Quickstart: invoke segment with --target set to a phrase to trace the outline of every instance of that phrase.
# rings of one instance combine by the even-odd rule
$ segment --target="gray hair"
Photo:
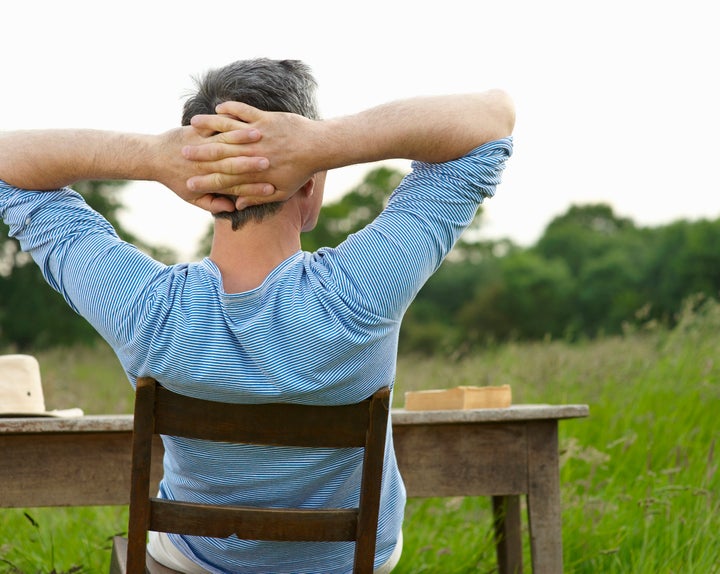
[[[189,125],[192,117],[199,114],[214,114],[216,106],[225,101],[239,101],[265,111],[277,111],[294,113],[313,119],[320,119],[316,97],[317,84],[308,65],[298,60],[273,60],[265,58],[237,61],[220,68],[210,70],[202,78],[194,78],[198,90],[183,104],[182,125]],[[268,215],[276,212],[282,205],[279,201],[245,208],[244,210],[216,214],[215,217],[230,219],[235,231],[250,220],[260,221]]]

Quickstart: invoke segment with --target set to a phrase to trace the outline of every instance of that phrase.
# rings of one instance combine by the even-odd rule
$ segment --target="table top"
[[[569,405],[519,404],[504,408],[463,409],[459,410],[435,410],[409,411],[402,409],[392,409],[392,420],[394,425],[433,424],[458,424],[492,422],[500,422],[563,419],[588,417],[589,413],[588,405],[581,404]]]
[[[492,422],[501,422],[579,418],[588,417],[589,411],[588,405],[533,405],[514,405],[506,408],[486,409],[419,411],[407,411],[403,409],[392,409],[391,416],[393,425],[448,424],[462,424]],[[92,415],[65,418],[40,416],[34,417],[0,418],[0,434],[57,433],[90,432],[132,432],[133,417],[130,413],[123,415]]]

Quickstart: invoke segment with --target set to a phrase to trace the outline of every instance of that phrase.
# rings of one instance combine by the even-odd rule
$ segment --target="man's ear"
[[[305,182],[298,191],[298,193],[301,193],[304,197],[308,198],[312,196],[315,190],[316,181],[316,177],[314,174],[310,179]]]

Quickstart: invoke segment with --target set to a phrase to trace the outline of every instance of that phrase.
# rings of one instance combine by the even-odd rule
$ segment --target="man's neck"
[[[299,229],[279,213],[260,223],[249,221],[239,230],[233,231],[229,220],[215,219],[214,234],[210,257],[221,272],[225,293],[237,293],[251,290],[259,286],[278,265],[300,249],[300,238]]]

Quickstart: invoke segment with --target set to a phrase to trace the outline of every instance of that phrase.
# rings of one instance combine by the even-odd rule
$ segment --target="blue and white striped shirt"
[[[196,263],[165,266],[118,238],[110,224],[70,189],[51,193],[20,190],[0,181],[0,214],[24,249],[32,255],[50,285],[107,340],[116,353],[132,384],[139,375],[152,376],[178,392],[209,399],[246,403],[276,401],[319,404],[342,404],[362,400],[384,385],[394,382],[398,335],[403,314],[423,284],[437,268],[472,219],[482,199],[493,195],[513,146],[511,138],[482,145],[461,159],[439,164],[413,162],[412,169],[388,200],[388,206],[372,223],[337,246],[312,253],[298,252],[276,267],[259,287],[245,293],[225,294],[219,270],[209,258]],[[334,451],[209,443],[195,440],[167,439],[161,496],[192,501],[250,505],[317,507],[348,507],[357,505],[361,456],[357,448]],[[170,536],[180,551],[211,572],[343,574],[352,570],[352,543],[285,543]],[[397,468],[389,425],[375,566],[383,564],[394,550],[403,519],[405,490]]]

